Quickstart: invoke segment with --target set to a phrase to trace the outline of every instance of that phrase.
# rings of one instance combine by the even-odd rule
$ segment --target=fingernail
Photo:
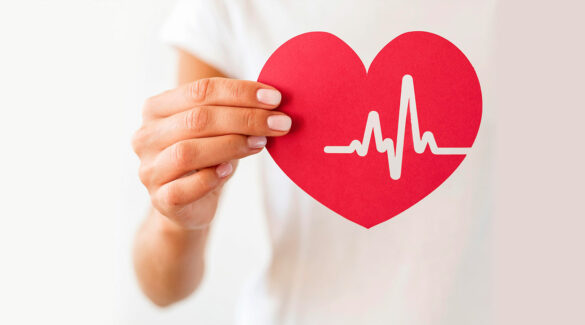
[[[216,172],[218,176],[218,177],[222,178],[227,176],[231,174],[233,170],[233,168],[232,164],[228,162],[229,163],[223,163],[217,166],[216,168]]]
[[[291,118],[285,115],[273,115],[268,117],[267,122],[269,128],[278,131],[288,131],[291,127],[292,122]]]
[[[262,148],[266,145],[267,141],[267,138],[263,136],[249,136],[247,140],[249,148],[254,149]]]
[[[278,105],[281,101],[281,94],[279,91],[272,89],[259,89],[257,92],[257,100],[262,103],[269,105]]]

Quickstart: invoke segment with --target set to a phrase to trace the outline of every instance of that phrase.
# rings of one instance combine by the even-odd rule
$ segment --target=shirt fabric
[[[421,0],[358,1],[338,0],[250,0],[230,1],[192,0],[179,2],[162,30],[163,40],[191,53],[234,78],[256,80],[269,55],[291,37],[310,31],[325,31],[336,35],[354,49],[367,67],[384,45],[402,33],[418,30],[435,33],[454,43],[468,58],[476,70],[482,87],[483,107],[482,124],[472,149],[458,169],[438,188],[421,201],[392,219],[369,229],[354,224],[321,205],[289,180],[267,154],[263,152],[262,171],[271,253],[269,266],[241,297],[235,320],[237,325],[246,324],[490,324],[490,222],[492,195],[490,179],[494,108],[490,94],[492,62],[491,46],[495,0],[478,1],[460,0],[441,1]]]

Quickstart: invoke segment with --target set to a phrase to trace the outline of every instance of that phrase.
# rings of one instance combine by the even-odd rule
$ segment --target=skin
[[[259,153],[262,149],[266,136],[281,136],[289,132],[283,124],[284,114],[274,110],[279,104],[279,97],[258,97],[258,89],[275,89],[258,82],[229,79],[213,67],[185,52],[179,50],[178,77],[179,87],[162,93],[146,100],[143,109],[143,123],[132,139],[132,146],[141,161],[139,175],[151,198],[152,208],[136,235],[133,255],[135,269],[140,286],[147,297],[156,305],[167,306],[185,298],[194,292],[201,282],[204,272],[205,250],[210,224],[214,217],[222,187],[236,169],[238,159]],[[270,116],[280,116],[280,130],[273,129],[276,124],[268,122]]]

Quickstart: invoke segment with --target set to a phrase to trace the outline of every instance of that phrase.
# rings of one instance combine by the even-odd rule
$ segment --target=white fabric
[[[495,0],[476,1],[462,0],[439,1],[425,0],[354,1],[338,0],[293,0],[285,1],[263,0],[217,1],[193,0],[179,2],[162,31],[165,41],[191,52],[234,78],[255,80],[268,57],[278,46],[295,35],[316,30],[331,32],[349,44],[368,66],[379,50],[393,38],[407,31],[424,30],[439,34],[457,45],[474,65],[482,85],[484,108],[482,124],[472,152],[453,175],[434,192],[410,209],[389,221],[367,230],[331,212],[294,185],[265,153],[263,170],[269,230],[272,247],[272,258],[268,268],[243,296],[237,314],[236,324],[486,324],[490,323],[489,261],[491,198],[490,169],[494,107],[490,103],[491,45]]]

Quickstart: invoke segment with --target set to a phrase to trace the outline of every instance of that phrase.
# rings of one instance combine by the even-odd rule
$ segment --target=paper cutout
[[[274,86],[282,92],[283,100],[279,109],[293,118],[293,127],[289,135],[269,139],[267,148],[274,160],[293,182],[318,201],[342,216],[368,229],[393,217],[414,205],[439,187],[456,169],[470,151],[478,131],[481,120],[482,104],[480,84],[472,65],[461,51],[446,39],[428,32],[410,32],[400,35],[385,46],[377,55],[367,72],[361,60],[350,47],[334,35],[323,32],[310,32],[292,38],[277,49],[268,60],[261,71],[258,81]]]

